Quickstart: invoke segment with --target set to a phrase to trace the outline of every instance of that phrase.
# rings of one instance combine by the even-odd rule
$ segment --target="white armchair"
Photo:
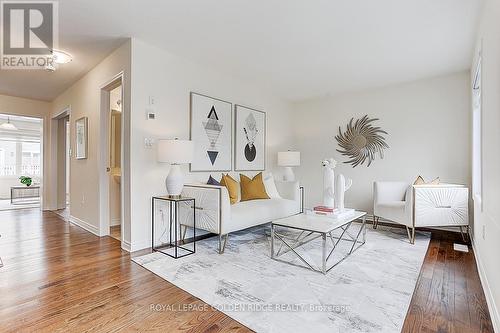
[[[405,225],[406,227],[410,243],[414,244],[415,238],[415,227],[459,227],[463,237],[463,226],[468,231],[468,188],[462,185],[449,184],[431,185],[412,185],[402,182],[374,182],[373,205],[374,203],[374,222],[373,227],[377,228],[380,217],[385,219]]]

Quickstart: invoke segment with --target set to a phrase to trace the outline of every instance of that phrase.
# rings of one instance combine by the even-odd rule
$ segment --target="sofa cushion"
[[[272,173],[268,172],[263,174],[263,181],[265,188],[266,192],[270,198],[281,198],[281,197],[277,189],[275,181]]]
[[[259,199],[270,199],[266,192],[262,178],[262,171],[255,176],[251,179],[243,174],[240,174],[241,197],[241,201],[245,201]]]
[[[298,202],[293,200],[273,198],[275,199],[259,199],[239,202],[231,206],[231,218],[229,222],[224,224],[222,232],[225,234],[231,232],[248,228],[257,225],[271,222],[275,220],[293,215],[299,213],[300,208]]]
[[[224,175],[223,173],[221,181],[221,185],[226,187],[228,191],[231,205],[235,204],[238,200],[240,184],[230,176],[228,174]]]
[[[414,182],[413,185],[439,185],[440,183],[440,178],[438,177],[433,180],[429,182],[426,182],[423,178],[423,177],[419,175]]]
[[[210,175],[208,181],[207,180],[207,185],[221,186],[221,183],[214,178]]]

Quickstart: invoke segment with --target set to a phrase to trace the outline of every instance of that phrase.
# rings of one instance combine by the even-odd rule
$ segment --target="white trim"
[[[491,290],[490,285],[485,272],[484,267],[476,247],[475,242],[473,237],[471,237],[473,250],[476,261],[477,266],[482,287],[485,295],[494,331],[495,332],[500,332],[500,316],[493,294]]]
[[[130,252],[133,252],[149,248],[151,247],[151,240],[142,240],[144,241],[136,242],[130,244]]]
[[[131,252],[131,244],[128,242],[124,240],[122,240],[121,244],[121,248],[124,250],[128,252]]]
[[[70,223],[80,227],[87,231],[88,231],[98,236],[102,236],[99,233],[99,228],[84,221],[78,218],[71,215],[70,214],[69,221]]]
[[[109,95],[111,90],[111,86],[115,85],[119,80],[122,92],[122,109],[123,113],[121,126],[122,130],[122,142],[121,165],[124,165],[123,143],[124,133],[123,129],[124,127],[125,103],[124,99],[124,71],[120,71],[105,83],[100,86],[100,94],[99,127],[100,147],[98,157],[99,185],[99,226],[101,234],[105,235],[109,235],[110,231],[111,222],[109,218],[109,172],[105,169],[109,167]],[[121,216],[124,216],[124,187],[123,178],[120,184]],[[123,240],[124,228],[121,228],[121,238]]]

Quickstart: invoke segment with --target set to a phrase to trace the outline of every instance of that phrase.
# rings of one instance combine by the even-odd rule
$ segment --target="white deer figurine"
[[[345,208],[345,202],[344,204],[345,196],[345,192],[351,188],[352,184],[352,179],[345,179],[344,175],[342,174],[338,174],[335,183],[335,191],[334,189],[335,197],[335,202],[336,206],[335,206],[339,211],[343,211]]]
[[[322,161],[323,171],[323,205],[329,207],[334,207],[334,202],[335,180],[335,175],[333,170],[336,166],[336,162],[333,158],[329,158]]]

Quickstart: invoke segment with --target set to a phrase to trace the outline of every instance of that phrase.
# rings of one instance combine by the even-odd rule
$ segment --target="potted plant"
[[[31,186],[32,184],[32,178],[27,176],[22,176],[18,179],[20,179],[21,184],[23,184],[27,186]]]

